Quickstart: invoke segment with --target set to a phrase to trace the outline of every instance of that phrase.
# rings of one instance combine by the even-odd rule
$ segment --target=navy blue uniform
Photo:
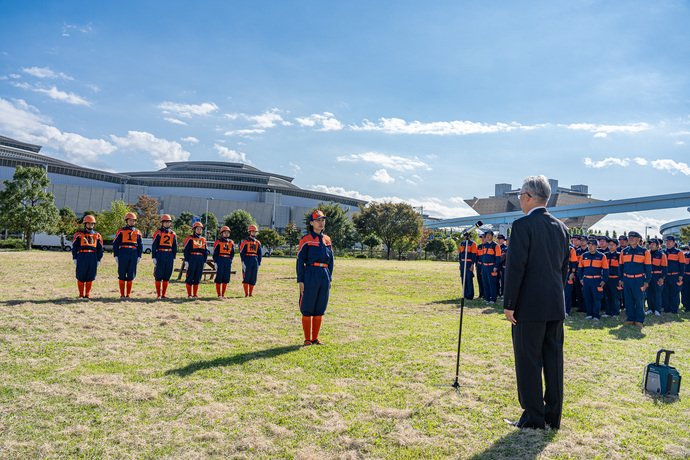
[[[194,234],[187,237],[185,241],[183,253],[184,255],[184,261],[189,263],[187,270],[185,283],[188,285],[188,294],[190,286],[199,286],[209,251],[207,247],[206,238]],[[195,291],[193,295],[197,295]]]
[[[225,284],[229,283],[231,274],[232,263],[234,255],[234,241],[228,238],[219,238],[214,244],[213,259],[216,269],[215,284]]]
[[[152,258],[156,260],[156,264],[154,270],[154,275],[155,281],[169,281],[172,275],[174,262],[177,252],[178,245],[175,232],[169,229],[160,228],[154,233],[152,247]]]
[[[477,261],[477,246],[475,242],[471,240],[464,240],[460,242],[458,258],[460,267],[460,274],[463,281],[464,289],[464,298],[471,301],[474,297],[474,284],[473,280],[474,276],[474,266]]]
[[[138,262],[143,252],[143,244],[140,231],[134,227],[125,226],[117,231],[116,236],[113,242],[113,251],[114,257],[118,259],[118,279],[122,281],[133,281],[136,276],[136,271]]]
[[[603,287],[608,280],[609,271],[608,260],[606,256],[601,252],[597,251],[593,254],[589,252],[584,253],[579,263],[578,273],[579,277],[582,281],[583,294],[585,301],[587,312],[587,317],[591,318],[600,319],[601,302],[603,298]]]
[[[651,257],[649,251],[643,247],[638,245],[637,247],[627,246],[621,253],[619,264],[624,297],[628,323],[635,322],[643,323],[645,318],[644,305],[645,283],[649,284],[651,280]]]
[[[667,258],[663,251],[659,249],[650,252],[652,267],[652,275],[647,292],[647,303],[649,313],[660,312],[662,308],[662,297],[664,286],[664,281],[667,275],[668,269]]]
[[[327,235],[310,232],[300,240],[296,264],[297,282],[304,282],[304,291],[300,298],[300,311],[303,316],[321,316],[326,312],[333,270],[333,255],[331,241]]]
[[[256,239],[251,236],[241,242],[240,247],[240,255],[243,265],[243,284],[252,285],[256,285],[258,270],[261,264],[262,256],[261,243]]]

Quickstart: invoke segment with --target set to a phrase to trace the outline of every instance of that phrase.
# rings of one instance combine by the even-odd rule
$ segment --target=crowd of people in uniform
[[[318,337],[323,316],[327,308],[333,267],[333,255],[330,238],[324,233],[326,215],[321,211],[314,211],[309,217],[309,233],[302,238],[299,244],[296,266],[297,281],[299,286],[299,304],[305,338],[304,345],[323,345]],[[91,291],[104,251],[102,236],[94,230],[96,222],[94,216],[88,215],[83,220],[84,228],[74,235],[72,250],[80,299],[90,299]],[[142,233],[135,227],[137,218],[134,213],[130,212],[125,215],[125,226],[117,230],[113,243],[113,254],[117,265],[120,295],[121,300],[131,298],[134,281],[143,252]],[[163,214],[160,220],[161,226],[153,235],[151,254],[154,266],[153,277],[158,300],[168,300],[167,291],[178,249],[177,234],[171,229],[172,221],[171,215]],[[183,264],[186,275],[185,283],[188,299],[198,299],[198,289],[210,252],[206,238],[202,235],[204,227],[200,221],[192,224],[192,234],[185,239],[183,246]],[[230,238],[230,229],[224,225],[220,230],[218,239],[213,243],[212,258],[215,269],[215,282],[217,298],[224,299],[231,276],[233,259],[235,255],[235,243]],[[238,245],[243,277],[242,281],[245,297],[252,297],[262,259],[262,245],[256,238],[259,229],[255,224],[247,228],[248,236]]]
[[[571,235],[569,271],[565,286],[566,316],[570,315],[573,308],[586,314],[586,319],[597,321],[601,318],[618,317],[623,310],[627,316],[625,324],[643,327],[646,315],[659,315],[663,312],[677,314],[682,303],[686,311],[690,311],[690,248],[686,245],[679,249],[672,234],[663,239],[653,238],[646,242],[638,232],[633,231],[616,239],[600,235]],[[502,297],[504,284],[505,262],[509,239],[500,233],[495,242],[492,230],[479,235],[481,243],[475,243],[469,234],[465,234],[459,248],[459,267],[464,286],[464,299],[473,300],[475,296],[473,279],[476,275],[479,292],[477,297],[489,303],[496,303],[496,293]]]

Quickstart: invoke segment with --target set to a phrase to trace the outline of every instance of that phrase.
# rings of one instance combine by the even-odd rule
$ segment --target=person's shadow
[[[549,443],[553,440],[557,433],[557,431],[550,429],[543,430],[529,429],[516,429],[516,430],[499,439],[492,446],[481,452],[469,458],[472,460],[481,460],[512,459],[528,460],[538,458],[541,453]]]
[[[194,362],[180,368],[166,370],[165,375],[171,375],[175,374],[181,377],[185,377],[195,372],[205,369],[217,367],[222,367],[234,365],[239,365],[255,359],[263,359],[272,358],[282,354],[289,353],[303,348],[302,346],[294,345],[285,346],[250,352],[224,357],[217,358],[212,360]]]

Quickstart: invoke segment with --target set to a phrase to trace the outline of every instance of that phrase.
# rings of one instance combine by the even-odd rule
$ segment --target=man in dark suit
[[[569,234],[566,226],[547,212],[545,207],[551,192],[548,180],[543,176],[531,176],[524,181],[518,198],[523,212],[528,215],[515,221],[512,226],[510,250],[507,254],[504,297],[504,314],[511,324],[519,402],[524,411],[519,420],[507,423],[520,428],[545,428],[546,423],[556,430],[560,427],[563,397],[563,356],[565,305],[564,288],[569,266]],[[544,375],[546,391],[542,391],[542,370]]]

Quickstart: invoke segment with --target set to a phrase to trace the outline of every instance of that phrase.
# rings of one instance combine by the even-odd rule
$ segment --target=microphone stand
[[[465,295],[464,291],[467,273],[468,245],[469,239],[464,239],[464,254],[463,273],[461,277],[461,309],[459,325],[458,344],[457,351],[455,379],[453,383],[448,385],[455,389],[460,394],[459,374],[460,354],[463,323],[465,299]],[[483,222],[480,220],[472,227],[464,231],[464,233],[469,233],[483,225]],[[445,386],[448,384],[436,384],[433,386]],[[461,386],[467,386],[466,384]]]

